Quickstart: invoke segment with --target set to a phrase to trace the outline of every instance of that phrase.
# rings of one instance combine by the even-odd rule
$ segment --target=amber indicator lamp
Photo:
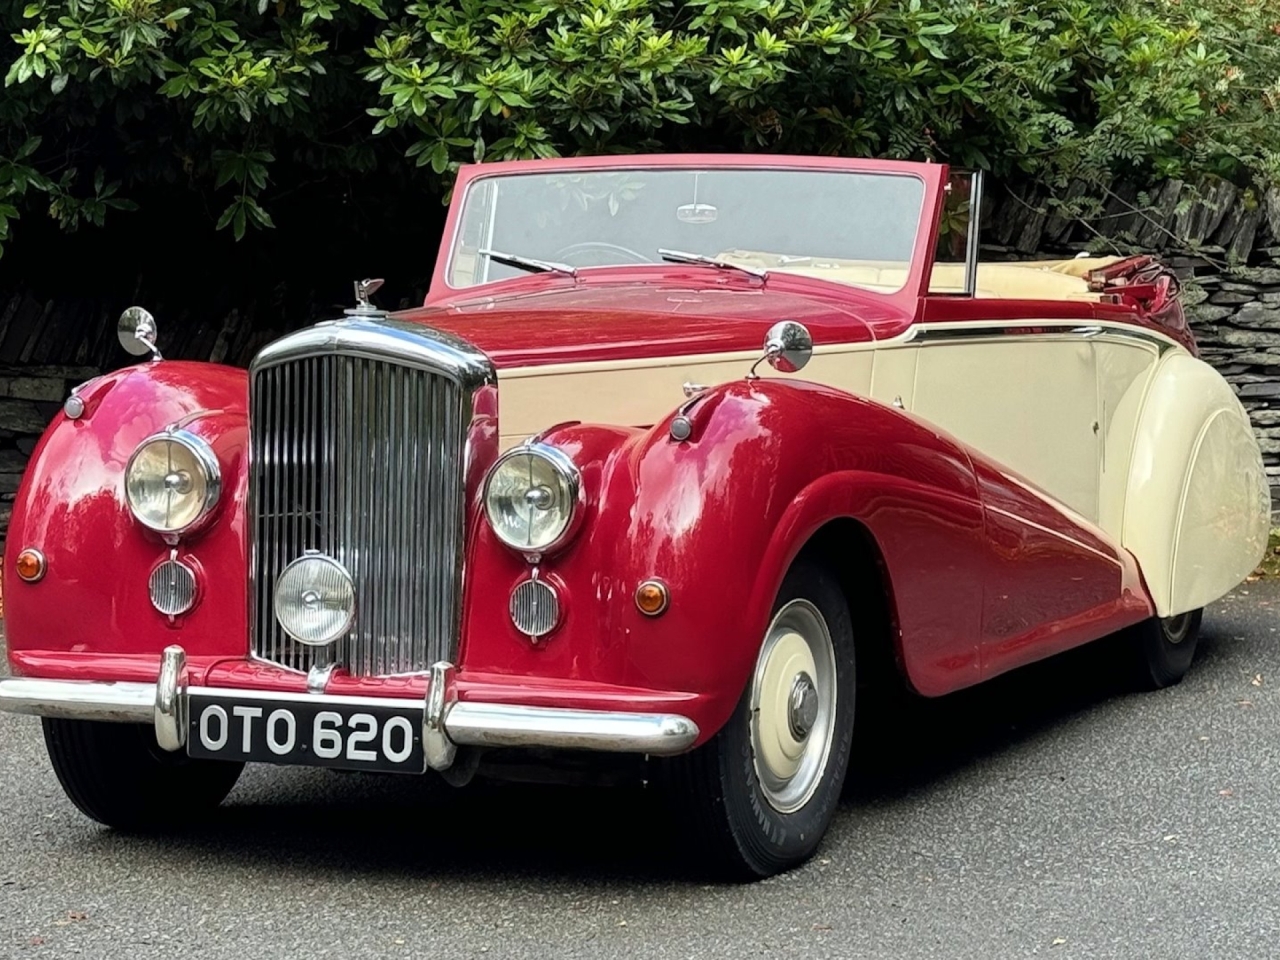
[[[665,611],[669,602],[669,594],[666,586],[661,580],[651,579],[643,582],[637,587],[635,598],[638,609],[647,616],[657,616]]]
[[[39,550],[32,548],[25,548],[17,556],[15,563],[16,572],[21,579],[30,583],[35,583],[42,579],[46,571],[46,562],[44,556]]]

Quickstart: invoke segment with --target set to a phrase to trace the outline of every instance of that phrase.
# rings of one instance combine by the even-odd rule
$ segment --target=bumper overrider
[[[682,753],[696,742],[700,730],[694,721],[678,714],[611,711],[460,701],[452,697],[454,666],[443,661],[432,666],[426,694],[423,699],[351,697],[311,693],[271,692],[270,700],[283,703],[349,705],[376,704],[422,712],[421,735],[427,767],[444,771],[452,765],[458,746],[562,748],[662,756]],[[153,725],[158,746],[172,753],[185,749],[189,734],[189,699],[196,695],[265,696],[259,691],[187,686],[185,651],[174,644],[165,649],[156,683],[65,680],[18,677],[0,678],[0,710],[56,718]]]

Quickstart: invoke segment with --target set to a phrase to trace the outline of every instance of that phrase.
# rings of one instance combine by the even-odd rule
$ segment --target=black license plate
[[[188,755],[197,758],[318,766],[377,772],[424,773],[425,766],[422,736],[423,709],[382,706],[363,702],[352,704],[322,700],[278,700],[192,693],[189,703]]]

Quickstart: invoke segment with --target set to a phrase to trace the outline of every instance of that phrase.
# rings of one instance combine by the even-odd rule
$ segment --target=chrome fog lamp
[[[570,459],[558,449],[541,443],[529,443],[508,451],[491,468],[485,483],[484,503],[488,521],[498,538],[509,547],[532,556],[538,556],[563,544],[572,533],[581,489],[579,472]]]
[[[166,535],[176,535],[194,529],[211,513],[219,498],[221,482],[217,458],[207,442],[185,430],[172,430],[149,437],[141,442],[129,460],[125,474],[126,499],[133,515],[143,526]]]
[[[352,577],[337,559],[315,552],[311,552],[289,563],[277,579],[274,600],[274,613],[282,629],[293,639],[310,646],[323,646],[339,638],[350,629],[355,613],[355,593]]]

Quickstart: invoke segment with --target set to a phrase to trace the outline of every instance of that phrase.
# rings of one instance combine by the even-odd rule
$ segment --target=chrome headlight
[[[126,468],[125,485],[126,499],[135,518],[143,525],[162,534],[175,535],[193,529],[210,514],[218,500],[221,486],[220,473],[216,456],[206,441],[184,430],[173,430],[151,436],[141,442],[131,457]]]
[[[541,554],[562,544],[571,534],[580,496],[580,476],[572,461],[557,448],[532,442],[508,451],[491,468],[485,483],[484,505],[489,522],[496,535],[511,548],[530,554]]]
[[[310,552],[288,564],[279,576],[275,589],[274,612],[283,630],[294,639],[311,646],[323,646],[339,638],[351,628],[355,614],[355,588],[350,574],[340,562],[326,555]]]

